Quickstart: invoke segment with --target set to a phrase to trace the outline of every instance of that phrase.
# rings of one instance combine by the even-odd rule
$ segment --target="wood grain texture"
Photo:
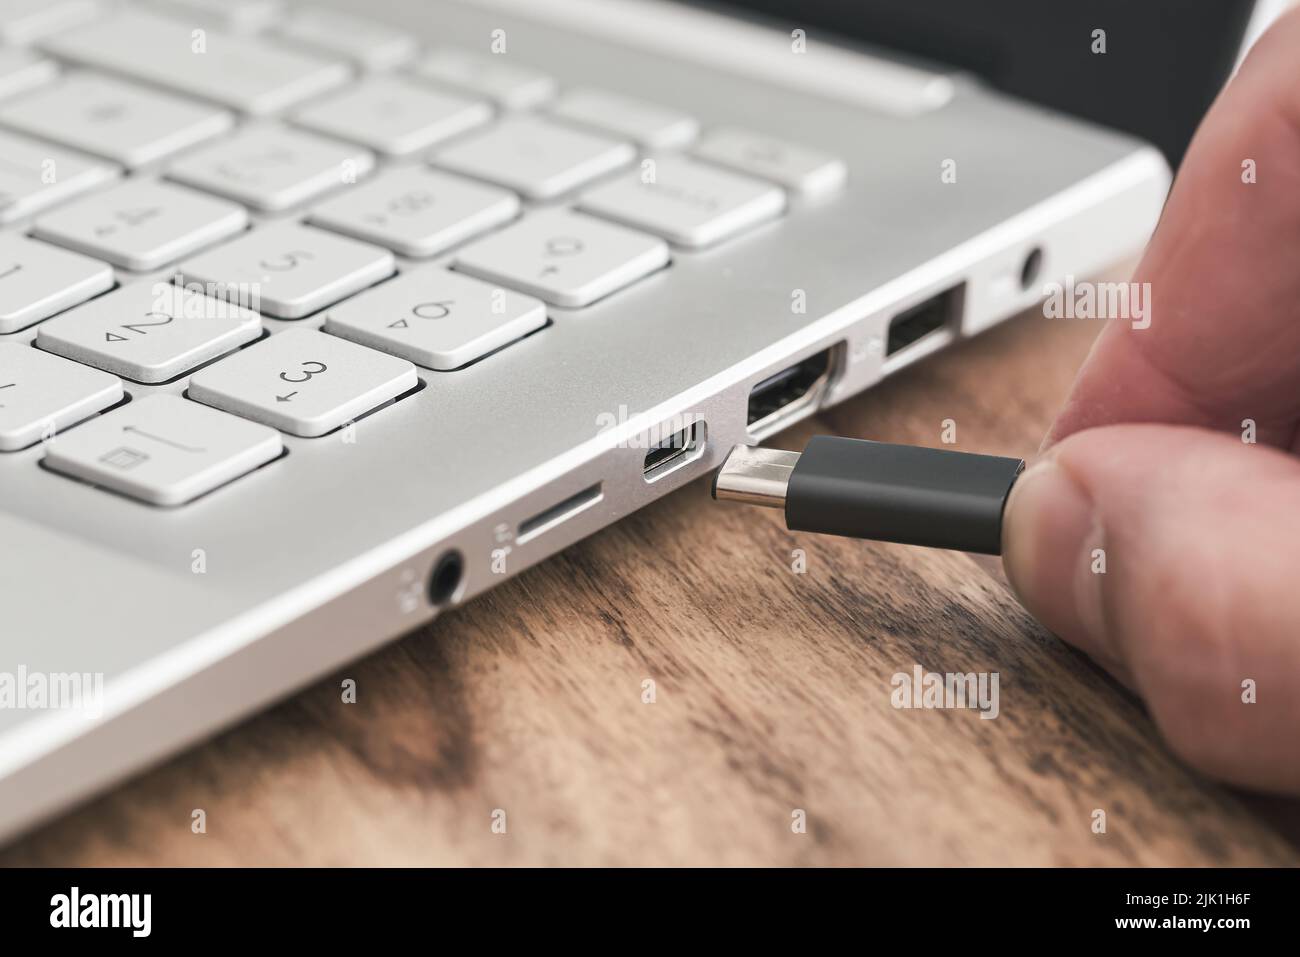
[[[0,851],[2,864],[795,865],[1109,865],[1294,864],[1297,802],[1244,798],[1195,775],[1170,755],[1137,700],[1034,623],[1010,596],[995,560],[789,533],[777,513],[715,505],[698,481],[343,672]],[[959,449],[1031,455],[1097,330],[1097,324],[1030,315],[924,363],[775,440],[793,448],[818,431],[938,445],[943,419],[956,420]],[[894,710],[890,677],[919,664],[932,672],[998,671],[1001,715],[982,721],[975,711]],[[342,705],[338,687],[345,676],[358,681],[358,703]],[[190,833],[193,808],[207,811],[207,834]],[[1107,811],[1107,833],[1092,833],[1092,812]],[[805,550],[807,573],[792,572],[792,550]],[[506,811],[506,834],[492,833],[493,810]],[[806,811],[807,833],[792,832],[793,810]],[[645,679],[655,681],[656,702],[642,703]]]

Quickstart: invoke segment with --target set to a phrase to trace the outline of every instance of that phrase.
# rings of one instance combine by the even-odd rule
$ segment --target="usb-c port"
[[[706,424],[702,421],[695,421],[686,427],[666,436],[650,447],[644,459],[642,473],[646,482],[653,482],[701,457],[704,451],[706,432]]]

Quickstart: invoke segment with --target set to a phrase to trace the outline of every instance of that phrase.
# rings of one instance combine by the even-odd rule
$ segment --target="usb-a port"
[[[944,291],[894,316],[889,323],[885,355],[889,357],[937,337],[946,330],[950,338],[959,324],[964,288],[964,284]]]

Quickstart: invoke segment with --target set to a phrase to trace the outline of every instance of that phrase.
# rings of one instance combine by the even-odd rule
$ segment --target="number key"
[[[267,340],[196,373],[189,382],[190,398],[303,437],[321,436],[414,388],[418,383],[415,367],[408,362],[314,330],[299,328],[273,335]]]
[[[219,296],[279,318],[294,319],[313,313],[391,275],[396,266],[391,252],[318,229],[291,223],[281,223],[252,231],[230,243],[181,263],[180,270],[186,284],[197,283]]]
[[[675,244],[693,249],[709,246],[781,214],[786,205],[785,193],[777,186],[676,156],[663,156],[656,160],[656,176],[651,180],[638,174],[626,175],[596,188],[582,196],[579,205],[581,209],[661,236]]]
[[[142,281],[122,288],[45,322],[38,330],[36,346],[142,383],[165,382],[260,335],[261,316],[241,307],[163,282],[151,283]]]
[[[267,124],[245,126],[236,134],[186,155],[170,165],[166,174],[172,179],[209,192],[215,193],[265,212],[279,212],[343,185],[349,185],[373,169],[373,155],[361,148],[342,145],[309,133]]]
[[[457,254],[454,268],[488,281],[514,287],[552,304],[567,307],[583,307],[665,266],[670,259],[667,245],[660,239],[568,210],[552,209],[526,216],[514,225],[463,247]]]
[[[708,160],[779,184],[806,197],[821,195],[839,188],[846,179],[846,166],[842,159],[803,146],[735,128],[713,129],[696,148],[695,154]]]
[[[406,272],[396,279],[330,310],[325,321],[327,331],[440,371],[457,369],[545,325],[546,309],[539,300],[439,268],[427,267]]]
[[[25,344],[0,343],[0,451],[10,451],[26,447],[121,400],[123,393],[122,382],[114,376],[44,353]]]
[[[179,186],[157,182],[133,180],[42,216],[34,223],[36,237],[101,258],[129,270],[144,271],[155,269],[243,230],[248,221],[244,208]]]
[[[80,303],[112,287],[114,274],[109,266],[93,259],[17,235],[0,237],[0,334],[11,333]]]
[[[314,224],[384,246],[408,257],[428,257],[514,218],[521,207],[517,197],[511,192],[423,167],[408,167],[389,170],[360,186],[319,205],[309,215]]]

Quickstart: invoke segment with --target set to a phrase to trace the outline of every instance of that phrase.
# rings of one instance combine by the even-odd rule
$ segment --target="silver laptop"
[[[399,637],[651,501],[710,473],[734,444],[761,439],[1035,303],[1047,282],[1090,275],[1141,248],[1157,220],[1171,175],[1164,155],[1139,139],[1000,93],[975,74],[793,20],[657,0],[456,3],[370,0],[286,5],[274,0],[0,0],[0,710],[0,837],[14,834]]]

